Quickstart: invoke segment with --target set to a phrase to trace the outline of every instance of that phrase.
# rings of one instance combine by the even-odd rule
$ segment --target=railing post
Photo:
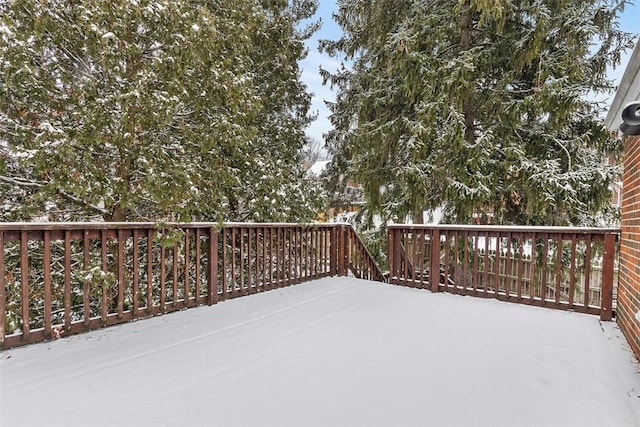
[[[6,307],[6,299],[4,263],[4,233],[0,230],[0,349],[3,346],[5,338]]]
[[[395,257],[393,241],[394,237],[394,229],[389,227],[387,229],[387,252],[389,275],[389,283],[393,283],[393,279],[395,270]]]
[[[333,226],[330,230],[330,276],[336,276],[338,273],[337,263],[338,257],[338,226]]]
[[[348,243],[349,245],[347,233],[346,226],[342,225],[340,227],[339,239],[340,241],[340,254],[339,265],[340,271],[339,276],[347,276],[348,256]]]
[[[439,288],[440,276],[440,233],[438,229],[434,229],[431,234],[430,243],[430,265],[429,278],[432,292],[438,292]]]
[[[601,301],[601,306],[600,319],[603,321],[612,321],[613,299],[613,286],[614,268],[616,236],[614,233],[606,232],[604,239],[604,248],[602,274]]]
[[[208,254],[208,305],[212,305],[218,303],[218,276],[217,272],[218,264],[218,234],[215,228],[211,227],[210,230]]]

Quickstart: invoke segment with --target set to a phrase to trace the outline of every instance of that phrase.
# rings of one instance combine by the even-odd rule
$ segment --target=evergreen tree
[[[0,192],[16,199],[2,207],[1,219],[28,219],[45,214],[55,220],[167,220],[308,219],[315,206],[299,197],[302,173],[299,150],[304,144],[303,130],[307,119],[308,97],[297,73],[297,61],[305,52],[300,45],[308,34],[296,31],[296,7],[304,3],[314,12],[315,2],[261,2],[256,0],[175,1],[21,0],[0,3],[0,138],[1,142]],[[287,70],[271,77],[284,79],[276,93],[261,86],[274,64],[256,54],[265,46],[257,35],[270,32],[269,51],[280,48],[288,54],[279,58]],[[291,130],[284,141],[285,132],[265,134],[265,123],[276,118]],[[276,197],[299,199],[300,210],[286,210]],[[282,14],[277,33],[271,27]],[[269,199],[269,208],[254,202]],[[238,206],[246,206],[242,215]]]
[[[337,21],[345,33],[341,39],[322,43],[325,51],[353,61],[352,67],[324,77],[340,90],[331,117],[335,130],[328,134],[328,144],[335,157],[332,185],[337,185],[341,175],[362,183],[371,210],[388,217],[412,215],[415,222],[421,222],[423,210],[444,209],[446,221],[469,222],[474,213],[492,214],[494,223],[562,225],[594,223],[601,213],[610,218],[611,182],[621,171],[615,163],[622,147],[608,133],[600,120],[601,106],[589,100],[589,95],[613,89],[606,77],[606,67],[618,64],[621,51],[630,46],[630,36],[618,29],[617,16],[626,4],[623,0],[555,1],[460,0],[455,2],[442,0],[340,0]]]

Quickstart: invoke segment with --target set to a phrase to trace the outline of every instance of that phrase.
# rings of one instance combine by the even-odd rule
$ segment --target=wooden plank
[[[146,307],[148,314],[153,307],[153,239],[154,229],[147,229],[146,241],[147,239],[147,289],[147,298]]]
[[[29,297],[29,276],[28,253],[28,236],[26,231],[21,231],[20,250],[20,259],[21,281],[21,304],[22,326],[22,332],[23,340],[29,340],[30,328],[30,314],[29,310],[30,306]]]
[[[43,268],[44,290],[44,336],[47,338],[53,338],[52,331],[52,294],[51,271],[51,232],[48,230],[44,232],[43,241]]]
[[[68,331],[71,325],[71,254],[71,249],[70,230],[65,230],[64,247],[64,323],[65,331]]]
[[[209,231],[208,268],[208,304],[211,305],[218,303],[218,234],[215,228],[211,227]],[[224,248],[224,241],[223,243],[223,250]]]
[[[477,230],[474,236],[474,241],[473,272],[473,289],[474,291],[478,289],[479,279],[479,233]]]
[[[511,232],[508,232],[506,235],[507,245],[505,265],[505,280],[504,284],[505,292],[507,299],[511,296],[512,287],[513,285],[512,264],[514,252],[513,249],[513,236]]]
[[[89,328],[91,315],[90,310],[90,304],[91,280],[87,277],[90,266],[90,261],[91,241],[88,230],[84,230],[83,235],[83,269],[85,278],[84,278],[82,283],[83,289],[82,293],[83,297],[83,324],[85,328]]]
[[[104,228],[101,232],[101,265],[102,271],[106,276],[108,273],[107,243],[107,230]],[[101,295],[101,320],[103,324],[106,324],[108,315],[108,301],[107,297],[108,287],[108,283],[101,283],[102,290]]]
[[[445,290],[448,286],[449,273],[450,255],[450,246],[451,244],[450,239],[450,235],[449,231],[444,231],[444,244],[443,248],[444,254],[444,263],[443,270],[444,280],[444,284]]]
[[[591,260],[592,244],[591,235],[587,235],[585,240],[586,248],[584,264],[584,268],[585,272],[584,277],[584,302],[583,304],[585,309],[590,306],[590,287],[591,265]]]
[[[117,315],[118,319],[122,319],[124,311],[124,290],[125,286],[124,273],[124,238],[122,229],[118,229],[117,246],[117,311]]]
[[[237,232],[235,227],[231,227],[231,256],[230,260],[231,264],[231,297],[234,298],[238,295],[238,290],[236,284],[236,240]]]
[[[602,272],[602,277],[600,319],[603,321],[612,321],[613,299],[613,288],[614,270],[615,250],[616,243],[614,234],[610,233],[605,235]]]
[[[517,270],[517,297],[518,299],[522,298],[522,293],[524,273],[524,246],[526,241],[526,237],[524,233],[519,233],[519,250],[518,254],[519,256]]]
[[[463,231],[463,244],[464,248],[463,259],[463,276],[461,284],[465,291],[464,293],[466,294],[466,289],[470,286],[467,282],[467,271],[469,267],[470,263],[469,256],[469,231]]]
[[[238,230],[239,232],[240,242],[240,258],[238,261],[238,268],[240,271],[240,290],[239,295],[247,295],[247,289],[245,281],[245,276],[244,271],[246,267],[245,264],[245,249],[244,251],[245,243],[245,238],[247,229],[242,227]]]
[[[548,233],[543,233],[543,246],[542,265],[541,288],[540,286],[541,292],[540,296],[542,300],[547,300],[547,288],[548,284],[547,275],[548,266],[549,250],[549,237]]]
[[[529,294],[529,299],[533,300],[535,296],[535,287],[537,280],[537,273],[536,275],[537,267],[536,263],[537,253],[537,234],[532,232],[532,247],[531,256],[530,271]]]
[[[5,340],[6,330],[5,331],[6,317],[7,308],[6,297],[5,269],[4,250],[4,232],[0,229],[0,348],[2,348]]]
[[[453,240],[454,244],[453,253],[453,286],[454,290],[457,290],[459,282],[460,272],[460,261],[459,257],[460,243],[460,232],[454,230],[453,235]]]
[[[132,258],[133,256],[132,265],[133,270],[132,275],[133,275],[132,280],[132,308],[133,318],[137,317],[139,309],[139,230],[135,229],[133,231],[132,245],[133,243],[132,252]]]
[[[486,297],[489,285],[489,280],[488,276],[489,272],[489,246],[491,235],[487,232],[485,235],[485,251],[484,255],[483,276],[483,292]]]
[[[570,306],[574,306],[574,302],[576,279],[576,266],[577,238],[574,233],[571,237],[571,254],[570,258],[571,258],[569,286],[569,291],[568,302]]]
[[[562,259],[563,247],[563,243],[562,236],[558,235],[556,238],[556,269],[555,276],[556,274],[555,289],[555,300],[556,304],[560,304],[561,300],[562,270],[563,270]]]
[[[200,242],[201,238],[201,231],[198,227],[195,230],[195,291],[196,305],[200,297],[201,292],[200,288],[201,286],[201,280],[200,275],[201,273],[200,268],[201,250],[201,246]],[[216,249],[217,252],[217,246]]]
[[[190,278],[190,245],[191,233],[189,228],[186,228],[184,234],[184,263],[183,270],[184,268],[183,291],[183,299],[187,307],[191,305],[190,300],[190,287],[191,283]]]
[[[164,313],[166,309],[165,304],[166,306],[166,259],[165,254],[166,256],[166,250],[165,248],[161,243],[160,248],[160,309],[161,313]]]
[[[227,250],[228,246],[227,242],[228,238],[228,230],[226,227],[222,229],[222,288],[221,299],[225,301],[228,297],[228,287],[229,285],[227,279],[227,273],[228,261]]]
[[[253,261],[254,254],[252,254],[252,248],[254,237],[253,227],[248,229],[247,238],[248,242],[247,243],[247,261],[248,265],[247,270],[247,286],[250,292],[255,289],[255,286],[252,286],[252,265],[255,264]]]
[[[432,230],[431,239],[430,273],[429,275],[430,279],[431,291],[434,292],[438,292],[439,288],[439,281],[440,277],[439,270],[440,265],[439,261],[440,257],[440,231],[436,229]]]

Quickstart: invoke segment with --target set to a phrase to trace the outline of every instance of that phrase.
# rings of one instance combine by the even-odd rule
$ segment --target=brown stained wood
[[[123,316],[124,310],[124,290],[125,286],[124,273],[124,238],[122,230],[118,230],[117,253],[117,315],[120,320]]]
[[[555,286],[555,300],[556,304],[559,304],[561,300],[561,293],[562,271],[562,261],[563,243],[562,236],[559,234],[556,238],[556,264],[555,279],[556,277]]]
[[[460,265],[459,252],[460,248],[459,243],[460,245],[460,234],[457,230],[452,233],[453,237],[453,255],[452,259],[453,267],[453,279],[452,277],[454,291],[457,289],[460,281],[459,276],[460,278],[460,268],[459,270]]]
[[[483,266],[483,292],[486,297],[489,285],[489,280],[488,276],[489,272],[489,249],[490,237],[489,233],[485,233],[484,237],[485,239],[484,265]]]
[[[191,231],[187,227],[184,234],[184,263],[183,267],[184,271],[183,288],[183,299],[187,307],[191,305],[190,298],[190,288],[191,284],[190,267],[190,247]],[[196,303],[196,301],[193,302]]]
[[[394,238],[395,230],[393,229],[387,228],[387,239],[388,257],[389,279],[389,283],[394,285],[395,269],[395,257],[394,255],[395,251],[394,242]]]
[[[90,261],[91,241],[88,230],[84,230],[83,237],[83,268],[85,277],[83,281],[83,323],[85,328],[89,328],[91,315],[90,308],[90,302],[91,282],[87,276],[90,268]]]
[[[524,248],[526,237],[523,233],[519,233],[519,244],[518,257],[519,255],[517,270],[517,298],[522,298],[522,293],[524,273]]]
[[[147,294],[146,309],[148,313],[153,309],[153,241],[154,229],[148,229],[146,234],[147,256],[146,276],[147,278],[146,287],[147,285]]]
[[[440,263],[440,231],[436,229],[431,231],[430,247],[431,251],[430,256],[430,269],[429,273],[431,292],[438,292],[439,288],[440,274],[439,275]]]
[[[451,246],[451,235],[449,231],[444,231],[444,244],[443,248],[444,254],[444,267],[443,265],[444,285],[447,289],[449,282],[449,272],[450,262],[451,250],[450,252]]]
[[[591,260],[592,242],[591,235],[587,235],[585,240],[586,248],[584,264],[584,302],[584,309],[588,308],[591,304],[590,297],[590,290],[591,268]]]
[[[292,256],[293,252],[292,241],[293,237],[291,228],[283,231],[286,251],[285,256],[285,264],[286,284],[288,285],[292,284],[293,269]]]
[[[166,251],[165,247],[161,244],[159,250],[160,248],[160,310],[163,314],[167,310],[166,304]]]
[[[228,290],[229,285],[227,279],[228,258],[227,253],[228,228],[222,228],[222,242],[221,246],[222,250],[222,288],[221,299],[225,301],[228,297]]]
[[[568,302],[570,306],[574,305],[575,290],[576,284],[576,262],[577,242],[577,238],[574,233],[571,237],[571,254],[570,277]]]
[[[493,264],[493,270],[494,278],[493,276],[494,282],[493,289],[496,294],[500,292],[500,276],[501,254],[501,241],[502,237],[498,234],[496,234],[495,237],[496,240],[495,253]]]
[[[178,302],[178,260],[178,253],[179,251],[178,246],[178,242],[176,241],[172,249],[172,303],[171,305],[175,308]]]
[[[240,227],[239,232],[239,243],[240,245],[239,252],[240,250],[238,263],[239,275],[239,287],[240,295],[246,295],[247,288],[246,287],[244,270],[245,272],[245,241],[246,229]]]
[[[71,241],[70,230],[65,230],[64,249],[64,323],[65,331],[67,331],[71,324],[71,249]]]
[[[133,259],[132,286],[132,297],[133,301],[132,308],[133,316],[137,318],[139,307],[139,230],[134,229],[132,242],[133,246],[133,251],[132,255]]]
[[[305,280],[309,278],[311,271],[310,259],[311,257],[311,250],[309,233],[309,229],[305,227],[304,232],[305,254],[304,258],[305,266]],[[345,256],[348,256],[349,250],[349,243],[348,236],[346,228],[344,230],[344,242],[346,250],[345,251]],[[347,264],[345,260],[345,275],[348,274],[346,267]]]
[[[415,267],[416,265],[417,253],[417,243],[416,239],[415,230],[411,235],[411,251],[412,255],[411,257],[412,263]],[[411,285],[413,287],[416,282],[417,277],[416,274],[416,268],[413,268],[411,272],[410,270]]]
[[[0,229],[0,349],[4,344],[6,332],[5,328],[6,320],[6,309],[7,305],[6,300],[5,267],[4,250],[4,234]],[[46,311],[45,316],[46,318]]]
[[[532,244],[531,257],[530,270],[529,293],[529,299],[533,300],[535,296],[535,289],[537,281],[537,273],[536,275],[537,269],[536,261],[537,255],[537,237],[536,233],[533,233],[531,238]]]
[[[30,328],[30,315],[29,310],[30,306],[29,291],[29,276],[28,253],[28,235],[26,231],[21,231],[20,248],[20,261],[21,283],[21,304],[22,330],[23,340],[29,340]]]
[[[254,238],[253,237],[253,229],[249,227],[247,235],[248,244],[247,242],[247,257],[246,255],[248,265],[247,270],[247,286],[250,292],[255,287],[252,284],[252,265],[255,264],[253,261],[254,254],[252,254],[252,247]]]
[[[266,247],[267,255],[267,266],[265,282],[266,282],[266,289],[269,290],[273,289],[274,277],[274,266],[276,254],[275,255],[274,248],[275,243],[274,236],[274,229],[269,227],[266,231],[267,233],[265,237],[267,241]]]
[[[467,288],[469,288],[469,284],[467,282],[467,270],[468,272],[470,262],[469,257],[469,231],[462,231],[463,241],[463,263],[462,276],[463,274],[461,286],[466,291]]]
[[[508,298],[511,296],[513,284],[512,265],[513,255],[514,257],[513,248],[513,236],[511,232],[506,233],[507,249],[506,249],[505,272],[505,280],[504,284],[505,294]]]
[[[51,270],[51,240],[50,236],[51,232],[48,230],[44,232],[43,241],[43,262],[44,296],[44,334],[46,338],[52,338],[52,293]]]
[[[291,264],[292,271],[293,283],[300,283],[303,281],[299,264],[300,261],[298,245],[298,229],[294,228],[291,232],[291,239],[290,243],[291,247],[291,255],[292,259]]]
[[[208,304],[211,305],[218,303],[218,234],[215,228],[211,227],[209,231],[208,266]],[[224,247],[224,240],[223,242],[223,249]],[[224,271],[223,276],[224,278]]]
[[[231,249],[229,263],[230,261],[230,289],[231,297],[234,298],[238,295],[238,291],[236,275],[236,263],[237,259],[236,252],[236,242],[237,232],[236,228],[230,228],[230,237]]]
[[[197,306],[198,302],[201,295],[201,280],[200,276],[201,272],[200,270],[201,250],[201,232],[198,227],[195,231],[194,246],[195,244],[195,262],[194,269],[195,279],[195,302]],[[216,249],[217,252],[217,246]]]
[[[409,269],[410,262],[409,258],[410,244],[411,244],[409,230],[405,229],[403,232],[403,240],[402,238],[403,245],[402,247],[403,249],[401,253],[402,254],[403,268],[402,277],[405,281],[408,280],[410,273],[410,267]],[[433,272],[433,270],[430,271]]]
[[[602,272],[602,283],[600,309],[600,319],[603,321],[611,321],[613,314],[613,290],[614,270],[615,252],[616,248],[615,235],[611,233],[605,235]]]
[[[547,300],[547,293],[548,281],[547,276],[548,270],[549,248],[549,237],[547,233],[543,233],[543,247],[542,264],[541,287],[540,285],[541,293],[541,300]]]
[[[266,290],[268,282],[267,277],[267,240],[266,236],[267,236],[266,228],[262,227],[262,246],[261,244],[262,250],[262,288]]]
[[[316,233],[316,229],[311,229],[311,246],[310,244],[311,251],[311,255],[310,259],[311,263],[310,269],[312,278],[317,276],[316,265],[316,248],[317,242]]]
[[[473,289],[474,291],[478,289],[479,279],[479,231],[474,234],[473,269]]]
[[[102,230],[100,238],[101,240],[101,264],[102,272],[106,275],[108,275],[108,269],[107,246],[107,230]],[[101,283],[102,290],[101,295],[101,320],[104,325],[107,321],[108,311],[108,297],[107,293],[109,284],[107,283]]]

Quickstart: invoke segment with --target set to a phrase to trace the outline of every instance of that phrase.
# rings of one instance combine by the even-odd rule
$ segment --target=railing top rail
[[[249,222],[245,223],[235,222],[226,222],[222,223],[214,222],[162,222],[158,223],[148,222],[6,222],[4,223],[0,222],[0,231],[10,231],[52,230],[103,229],[118,229],[122,228],[133,229],[143,229],[167,227],[170,228],[201,228],[224,227],[266,228],[285,227],[333,227],[349,225],[345,223],[257,223]]]
[[[434,225],[416,224],[393,224],[388,226],[389,228],[406,229],[429,230],[461,231],[510,232],[562,233],[583,234],[601,234],[620,233],[621,228],[581,227],[563,227],[541,226],[504,226],[482,225],[463,225],[441,224]]]

